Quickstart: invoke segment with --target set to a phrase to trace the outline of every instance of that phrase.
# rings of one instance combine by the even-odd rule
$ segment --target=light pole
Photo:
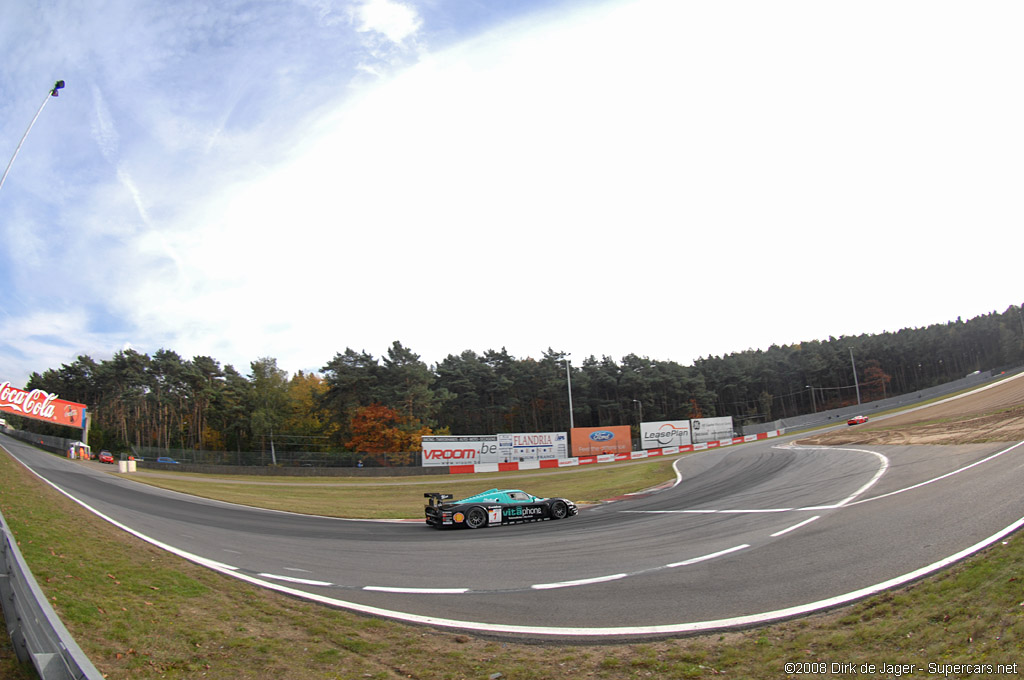
[[[805,387],[809,388],[811,391],[813,412],[816,413],[816,403],[815,398],[814,387],[810,385],[806,385]]]
[[[644,436],[643,431],[643,416],[642,401],[633,398],[632,402],[638,406],[639,415],[638,416],[638,431],[640,443],[640,448],[643,449],[643,440]]]
[[[861,403],[861,399],[859,387],[859,383],[857,378],[856,367],[852,348],[849,348],[850,355],[855,385],[858,405],[862,404]]]
[[[570,354],[565,355],[564,361],[566,362],[567,389],[568,395],[570,430],[574,429],[573,407],[572,402],[571,382],[570,363],[569,357],[572,355]]]
[[[64,80],[58,80],[47,94],[18,144],[0,180],[0,188],[2,188],[4,182],[10,170],[13,163],[30,131],[41,113],[45,105],[51,97],[58,97],[58,90],[63,89],[65,85]]]

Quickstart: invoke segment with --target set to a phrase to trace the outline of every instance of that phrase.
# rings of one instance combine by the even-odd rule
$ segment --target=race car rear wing
[[[452,494],[435,493],[425,493],[424,497],[429,499],[428,504],[433,507],[434,506],[441,505],[444,500],[448,500],[453,498]]]

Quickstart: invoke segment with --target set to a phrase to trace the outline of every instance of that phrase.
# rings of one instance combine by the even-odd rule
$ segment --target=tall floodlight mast
[[[0,180],[0,188],[2,188],[4,182],[24,142],[46,104],[51,97],[57,97],[59,90],[64,88],[65,84],[64,80],[58,80],[48,92],[42,103],[21,138]]]

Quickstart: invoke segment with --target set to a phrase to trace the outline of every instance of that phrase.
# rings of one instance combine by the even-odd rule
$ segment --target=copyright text
[[[921,676],[935,675],[946,677],[954,677],[966,675],[1017,675],[1019,671],[1019,663],[1005,664],[958,664],[940,663],[918,664],[822,662],[792,662],[784,664],[784,672],[789,676],[816,675],[882,676],[896,678],[916,675]]]

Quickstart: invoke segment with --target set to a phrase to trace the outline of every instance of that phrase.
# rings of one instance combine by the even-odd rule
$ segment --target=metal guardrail
[[[31,662],[42,680],[102,680],[102,676],[74,640],[50,605],[23,558],[13,536],[0,513],[0,601],[6,624],[18,659],[23,663]]]

